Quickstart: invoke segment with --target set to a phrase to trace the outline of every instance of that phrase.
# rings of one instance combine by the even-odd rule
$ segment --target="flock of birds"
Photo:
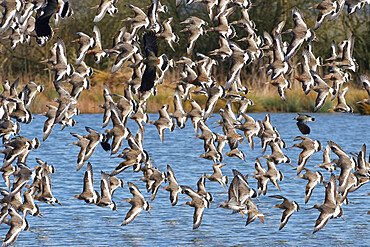
[[[147,190],[153,201],[162,183],[169,182],[163,189],[170,192],[170,204],[177,205],[179,192],[188,195],[192,200],[184,204],[194,207],[193,230],[200,226],[205,208],[209,208],[213,197],[205,188],[205,179],[217,182],[224,188],[228,188],[228,199],[219,206],[247,216],[247,225],[258,218],[263,222],[264,215],[252,199],[266,194],[269,181],[280,191],[279,182],[285,177],[275,165],[292,161],[283,152],[286,144],[272,123],[268,113],[262,122],[246,114],[248,106],[255,104],[245,96],[250,91],[242,83],[240,75],[243,68],[257,60],[267,58],[266,73],[271,76],[269,84],[276,86],[282,99],[286,99],[286,89],[292,85],[288,78],[294,67],[289,63],[303,45],[308,45],[302,50],[301,69],[295,79],[301,83],[305,94],[315,91],[317,95],[314,111],[321,109],[330,93],[331,100],[338,99],[338,103],[332,110],[340,112],[352,112],[352,108],[346,104],[345,96],[349,88],[341,86],[352,79],[349,71],[356,72],[359,67],[352,55],[355,40],[353,36],[337,44],[333,42],[327,64],[313,54],[313,43],[316,39],[315,32],[326,19],[333,20],[342,14],[345,4],[349,15],[368,4],[369,0],[325,0],[312,7],[319,10],[319,14],[314,29],[308,27],[301,11],[295,6],[292,10],[294,28],[283,32],[285,21],[281,22],[271,33],[265,31],[261,37],[256,32],[256,26],[247,13],[254,5],[248,0],[190,0],[185,5],[205,4],[211,21],[218,24],[206,29],[207,22],[193,15],[179,24],[187,25],[180,32],[188,32],[187,57],[182,57],[177,61],[168,58],[165,54],[159,55],[158,42],[163,39],[173,51],[179,38],[172,30],[172,16],[160,23],[159,14],[168,12],[168,8],[157,0],[153,0],[147,8],[142,9],[132,5],[127,5],[135,15],[121,20],[130,23],[118,31],[114,38],[114,47],[107,49],[102,48],[100,30],[96,24],[93,29],[93,36],[78,31],[75,42],[79,44],[76,65],[68,63],[64,41],[59,36],[50,49],[50,57],[42,62],[49,64],[48,69],[54,73],[54,88],[60,96],[54,100],[58,105],[47,105],[48,111],[42,114],[46,117],[43,132],[43,141],[47,140],[56,124],[60,124],[63,128],[77,124],[73,116],[79,114],[78,100],[83,90],[89,89],[93,70],[84,63],[85,56],[93,55],[97,64],[108,57],[116,57],[112,70],[112,74],[126,65],[133,69],[132,77],[125,83],[123,95],[111,92],[108,85],[104,85],[103,129],[112,121],[112,128],[100,132],[86,126],[87,134],[70,133],[79,140],[70,144],[81,148],[77,158],[77,172],[87,161],[82,193],[74,197],[87,203],[116,210],[117,206],[112,198],[115,190],[125,184],[116,176],[131,166],[134,172],[143,172]],[[18,93],[18,79],[11,83],[5,80],[0,98],[0,134],[3,138],[3,165],[1,169],[5,183],[9,190],[1,189],[2,199],[0,222],[8,224],[10,228],[2,246],[13,244],[21,231],[30,229],[25,215],[41,216],[36,200],[53,205],[60,202],[52,194],[51,175],[56,169],[40,159],[35,170],[26,164],[28,153],[41,145],[37,138],[29,139],[20,134],[21,123],[28,124],[33,118],[30,108],[37,93],[41,93],[44,87],[31,81]],[[302,148],[297,167],[297,177],[308,180],[305,193],[305,203],[307,203],[317,183],[324,182],[326,187],[324,203],[314,205],[320,212],[313,233],[325,227],[329,219],[343,216],[342,204],[348,203],[347,195],[370,180],[370,163],[366,159],[366,146],[357,154],[350,156],[333,141],[329,141],[324,151],[323,162],[316,166],[332,172],[327,183],[319,171],[312,171],[304,166],[312,155],[322,149],[322,143],[306,136],[311,132],[306,122],[316,120],[308,115],[300,114],[296,117],[298,129],[304,134],[293,139],[300,142],[288,148]],[[143,142],[146,124],[153,124],[157,129],[163,143],[165,129],[184,128],[188,119],[192,120],[196,137],[204,141],[204,153],[198,156],[213,161],[214,174],[201,176],[197,184],[197,191],[188,186],[178,185],[173,168],[167,164],[167,172],[162,172],[152,165],[149,153],[144,148]],[[3,12],[0,27],[0,34],[7,33],[13,49],[19,44],[29,42],[34,37],[39,45],[43,46],[52,41],[54,33],[50,20],[54,16],[56,26],[62,19],[73,15],[72,4],[67,0],[2,0]],[[237,148],[245,138],[253,150],[255,136],[260,138],[263,154],[270,146],[272,152],[255,160],[255,177],[258,181],[257,191],[249,186],[247,177],[234,168],[231,183],[221,172],[223,155],[244,160],[246,155]],[[173,96],[174,112],[168,112],[169,104],[159,108],[159,119],[150,121],[146,109],[147,99],[157,91],[157,85],[163,83],[167,71],[175,66],[180,67],[180,76]],[[92,165],[88,161],[100,143],[103,149],[123,161],[110,173],[101,172],[101,192],[94,189]],[[132,222],[143,209],[149,212],[150,206],[137,186],[131,182],[126,183],[134,198],[125,200],[132,205],[121,225],[126,225]],[[219,47],[206,55],[192,52],[199,37],[212,31],[219,35]],[[299,204],[280,195],[271,195],[283,202],[274,206],[284,210],[279,230],[286,225],[291,215],[300,208]],[[101,0],[93,22],[98,23],[107,13],[113,16],[117,13],[116,0]],[[213,132],[206,123],[220,99],[227,101],[225,105],[219,112],[221,119],[217,122],[224,132],[220,133]],[[224,85],[216,81],[212,75],[214,66],[223,61],[230,61],[230,67]],[[360,75],[369,97],[357,103],[370,103],[370,82],[366,75]],[[192,98],[192,94],[205,95],[207,99],[204,109]],[[130,118],[137,123],[138,129],[135,136],[126,125]],[[245,32],[237,42],[232,41],[236,36],[234,25],[241,26]],[[320,76],[318,66],[330,66],[330,74]],[[145,55],[141,53],[138,31],[145,28],[142,37]],[[228,18],[236,11],[241,11],[241,19],[230,22]],[[290,43],[283,41],[282,36],[288,32],[293,36]],[[186,112],[183,107],[185,101],[190,101],[191,110]],[[266,159],[267,171],[261,163],[261,159]],[[339,158],[334,160],[330,158],[331,151]],[[340,169],[339,177],[333,174],[336,168]],[[226,143],[231,150],[223,154]],[[246,50],[240,48],[239,44],[247,44]],[[120,151],[125,140],[128,146]],[[72,85],[70,91],[65,82]],[[181,5],[181,1],[176,0],[177,6]],[[234,105],[239,106],[234,113]]]

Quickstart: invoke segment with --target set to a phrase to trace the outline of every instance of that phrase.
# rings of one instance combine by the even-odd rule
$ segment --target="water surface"
[[[52,176],[52,189],[54,196],[60,200],[62,205],[52,206],[39,202],[43,218],[27,216],[32,231],[21,232],[15,244],[17,246],[164,246],[172,245],[207,246],[315,246],[325,244],[338,246],[366,246],[370,239],[369,235],[370,215],[362,215],[369,210],[370,197],[362,196],[370,192],[368,184],[348,196],[351,204],[343,206],[345,222],[341,219],[333,219],[319,232],[311,234],[320,211],[304,209],[323,203],[325,189],[322,183],[316,187],[308,203],[304,204],[304,195],[306,180],[294,178],[297,172],[288,165],[284,164],[277,165],[285,177],[279,184],[282,191],[278,191],[272,184],[268,185],[267,196],[261,196],[255,201],[261,212],[265,214],[265,224],[258,220],[245,227],[246,220],[239,214],[231,214],[229,210],[218,208],[219,204],[228,198],[226,191],[217,183],[206,181],[206,188],[213,194],[215,202],[211,204],[211,208],[205,210],[201,227],[192,231],[193,208],[179,205],[190,199],[180,194],[178,205],[172,207],[169,201],[169,193],[163,190],[159,191],[155,200],[151,202],[151,215],[144,211],[128,226],[120,226],[131,205],[121,201],[132,197],[127,187],[117,189],[113,198],[118,207],[118,213],[108,209],[86,204],[82,201],[70,198],[82,192],[83,178],[85,166],[76,173],[76,163],[79,147],[66,145],[77,140],[68,133],[88,134],[83,127],[88,126],[101,132],[102,114],[76,116],[77,126],[60,131],[60,126],[56,126],[52,133],[39,149],[29,155],[27,164],[32,167],[36,165],[35,158],[37,157],[55,166],[57,171]],[[164,143],[161,143],[156,129],[153,125],[146,126],[144,146],[153,160],[153,165],[165,172],[168,163],[172,166],[179,184],[189,186],[196,189],[196,182],[203,173],[211,174],[213,162],[195,157],[204,152],[202,139],[190,138],[195,135],[190,119],[183,130],[177,129],[173,132],[166,130]],[[309,124],[311,128],[310,138],[319,140],[325,146],[328,140],[334,141],[347,152],[358,152],[364,143],[370,148],[369,116],[345,114],[315,114],[316,121]],[[255,157],[262,157],[259,139],[255,138],[255,149],[251,150],[246,141],[238,148],[246,154],[246,161],[225,156],[223,173],[232,179],[232,168],[252,177]],[[287,146],[294,145],[293,139],[300,134],[294,120],[295,114],[271,114],[271,121],[278,129]],[[110,173],[121,161],[111,157],[99,146],[90,159],[94,170],[95,189],[100,190],[100,170]],[[284,196],[299,203],[301,210],[293,214],[288,223],[282,230],[278,231],[282,210],[271,207],[282,201],[268,196],[277,194]],[[29,138],[38,137],[41,141],[44,118],[37,115],[30,125],[22,125],[21,134]],[[146,199],[150,200],[150,194],[146,192],[144,183],[136,180],[142,177],[142,173],[134,173],[130,168],[117,176],[126,182],[130,181],[135,183],[143,193]],[[313,166],[322,162],[322,152],[318,152],[311,157],[306,165],[308,169],[317,170]],[[300,149],[293,148],[283,152],[291,158],[293,166],[297,166]],[[220,118],[215,115],[206,122],[212,130],[221,133],[221,128],[216,128],[215,122]],[[4,239],[9,226],[0,225],[0,236]],[[127,125],[134,133],[137,129],[136,124],[130,120]],[[256,120],[262,120],[266,114],[249,114]],[[248,183],[257,190],[257,180],[250,178]],[[320,169],[326,181],[330,178],[330,173]],[[151,119],[157,119],[159,114],[150,114]],[[226,145],[224,153],[230,149]],[[266,168],[266,163],[262,160],[262,165]],[[332,153],[332,159],[337,157]]]

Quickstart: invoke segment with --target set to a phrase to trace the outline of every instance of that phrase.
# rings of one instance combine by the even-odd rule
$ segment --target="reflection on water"
[[[86,204],[82,201],[70,198],[81,192],[85,167],[76,173],[76,159],[79,151],[78,147],[66,145],[76,140],[68,132],[85,134],[85,125],[101,131],[102,115],[94,115],[82,115],[75,117],[78,123],[75,127],[60,131],[58,126],[36,152],[31,152],[26,163],[30,166],[35,166],[37,157],[55,166],[57,171],[52,176],[53,195],[63,203],[54,207],[46,204],[38,203],[43,217],[28,217],[32,232],[22,232],[15,245],[22,246],[149,246],[187,245],[194,246],[251,246],[255,245],[292,246],[309,246],[322,244],[347,246],[352,245],[363,245],[369,241],[368,232],[370,221],[370,215],[362,215],[369,210],[369,198],[362,195],[369,193],[368,184],[348,196],[351,204],[343,206],[345,222],[341,219],[333,219],[319,232],[311,234],[320,211],[306,209],[318,203],[323,203],[325,189],[322,183],[317,185],[307,205],[304,201],[304,192],[307,181],[302,179],[291,180],[296,176],[296,171],[290,166],[283,164],[277,166],[283,173],[285,177],[279,184],[282,191],[278,191],[272,184],[268,184],[268,193],[255,201],[261,212],[265,214],[265,224],[257,220],[246,227],[242,214],[234,214],[217,206],[228,198],[226,190],[217,183],[206,181],[206,187],[215,197],[210,209],[205,209],[203,220],[199,229],[192,231],[192,222],[194,209],[188,206],[179,206],[190,199],[180,194],[178,205],[172,207],[169,200],[169,193],[163,190],[159,191],[155,200],[151,202],[151,215],[144,211],[128,226],[120,226],[131,205],[122,201],[131,197],[126,185],[116,191],[113,198],[118,205],[118,212]],[[203,153],[203,142],[195,138],[192,124],[189,120],[183,130],[176,129],[173,133],[166,130],[164,143],[161,143],[155,126],[146,126],[144,146],[153,160],[153,165],[164,172],[168,163],[172,166],[179,184],[195,188],[198,178],[204,173],[211,174],[213,162],[195,157]],[[347,152],[358,152],[364,143],[370,148],[369,116],[363,116],[343,114],[315,114],[316,122],[309,123],[311,130],[310,138],[320,140],[324,147],[329,139],[334,141]],[[252,187],[257,188],[257,181],[251,178],[254,171],[254,159],[262,156],[259,140],[255,138],[255,149],[251,151],[247,142],[238,147],[246,156],[246,162],[233,158],[225,157],[223,162],[227,164],[223,169],[224,174],[232,179],[232,168],[250,176],[249,182]],[[293,119],[297,114],[271,114],[271,121],[278,129],[287,146],[293,145],[293,139],[300,134]],[[100,190],[100,171],[110,172],[122,161],[113,159],[99,146],[90,160],[94,169],[95,189]],[[282,211],[272,207],[280,201],[267,196],[277,194],[282,195],[299,203],[302,210],[293,214],[288,223],[282,230],[278,232]],[[37,136],[41,140],[44,118],[37,115],[30,125],[22,127],[21,134],[30,138]],[[142,173],[134,173],[129,169],[117,176],[125,181],[125,185],[128,181],[135,182],[148,200],[151,194],[146,193],[145,184],[137,180],[142,177]],[[315,170],[314,165],[321,163],[322,152],[314,154],[307,163],[307,168]],[[300,149],[293,148],[283,152],[292,159],[292,163],[296,168]],[[216,115],[207,122],[212,131],[221,132],[221,128],[216,128],[214,122],[219,119]],[[8,226],[0,225],[0,235],[4,239]],[[129,121],[128,125],[134,134],[137,128],[135,123]],[[266,114],[250,114],[253,118],[262,120]],[[326,181],[330,176],[329,172],[321,170]],[[151,119],[156,119],[158,115],[151,115]],[[265,160],[261,164],[266,167]]]

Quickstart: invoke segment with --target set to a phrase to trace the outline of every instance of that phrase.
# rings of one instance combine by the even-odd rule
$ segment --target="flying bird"
[[[293,202],[282,196],[278,195],[274,195],[272,196],[268,196],[271,197],[279,199],[283,199],[283,203],[279,204],[277,204],[272,208],[277,208],[284,209],[283,216],[282,214],[281,222],[279,228],[280,231],[287,223],[289,219],[294,212],[295,211],[299,212],[298,211],[300,208],[297,202],[293,201]]]
[[[152,89],[155,85],[157,74],[157,66],[161,66],[168,63],[168,59],[166,55],[162,55],[161,57],[158,57],[158,50],[157,37],[155,32],[151,31],[144,34],[143,36],[144,44],[144,48],[146,56],[144,62],[146,66],[142,78],[141,85],[139,89],[140,93],[144,93]]]
[[[132,206],[126,215],[125,219],[121,225],[126,225],[132,222],[143,209],[147,211],[150,215],[150,204],[144,198],[138,187],[134,184],[130,182],[127,182],[130,192],[133,196],[133,198],[130,198],[126,200],[125,201],[130,203]]]
[[[297,120],[297,125],[299,129],[302,134],[306,135],[310,134],[310,129],[307,124],[307,121],[315,121],[315,118],[312,117],[308,115],[304,114],[299,114],[298,112],[298,117],[295,117],[294,120]]]

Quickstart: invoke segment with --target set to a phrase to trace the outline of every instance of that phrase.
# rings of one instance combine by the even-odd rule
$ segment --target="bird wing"
[[[126,225],[132,222],[136,217],[142,210],[143,208],[137,205],[133,205],[127,213],[125,218],[122,224],[120,225]]]
[[[315,180],[309,180],[309,181],[306,186],[305,193],[305,203],[307,203],[310,198],[312,194],[312,192],[315,187],[317,183],[317,181]]]
[[[102,49],[101,39],[101,35],[100,30],[98,27],[98,26],[95,25],[93,28],[93,33],[94,37],[93,35],[95,42],[95,46],[101,49]]]
[[[37,18],[36,19],[35,26],[35,30],[38,37],[42,37],[46,36],[47,37],[51,37],[52,35],[52,30],[50,26],[49,25],[49,21],[53,14],[55,14],[58,10],[58,1],[56,0],[48,0],[46,5],[43,9],[43,14]]]
[[[155,83],[157,66],[151,63],[146,65],[142,78],[141,85],[139,89],[140,92],[145,92],[151,90],[154,86]]]
[[[101,172],[101,198],[106,200],[111,201],[111,194],[110,190],[109,183],[108,175],[102,171]]]
[[[195,207],[194,215],[193,220],[193,229],[197,229],[200,225],[202,220],[204,210],[204,206],[197,206],[199,207]]]
[[[297,123],[297,125],[299,129],[302,134],[307,135],[310,133],[310,129],[306,123],[306,121],[304,120],[299,120]]]
[[[101,2],[97,9],[97,12],[94,18],[93,22],[97,22],[101,21],[104,17],[109,7],[111,6],[112,2],[111,0],[101,0]]]
[[[315,227],[313,233],[314,233],[322,229],[327,223],[332,216],[333,215],[325,212],[321,212],[317,220],[316,219]]]
[[[141,192],[138,187],[134,184],[130,182],[127,182],[128,187],[129,185],[130,192],[134,197],[138,197],[142,199],[143,201],[144,199],[144,198]]]
[[[363,74],[361,75],[360,76],[360,80],[362,81],[363,85],[369,96],[370,98],[370,79],[367,75]]]
[[[328,184],[326,188],[325,195],[325,199],[324,204],[331,204],[336,205],[336,201],[337,187],[337,183],[336,178],[334,174],[331,174],[331,176]]]
[[[324,151],[323,156],[323,163],[329,163],[331,162],[330,155],[330,147],[331,146],[327,145]]]
[[[294,211],[294,209],[286,209],[285,211],[284,209],[282,216],[280,224],[279,229],[280,230],[286,225],[289,219],[293,213]]]
[[[328,143],[331,149],[339,158],[343,157],[344,158],[349,158],[349,156],[347,154],[339,145],[332,141],[328,141]]]
[[[2,245],[3,247],[9,246],[15,242],[17,238],[21,231],[21,227],[18,225],[12,225],[9,230],[5,237],[4,241]]]
[[[297,170],[297,174],[299,174],[303,169],[306,164],[308,159],[311,157],[314,152],[314,149],[310,148],[311,149],[306,149],[301,152],[299,156],[299,158]]]
[[[93,185],[93,169],[91,164],[90,161],[87,165],[86,170],[84,177],[83,193],[84,192],[91,192],[91,194],[94,190]]]
[[[155,33],[156,32],[148,32],[143,35],[144,45],[144,50],[146,54],[146,57],[154,56],[156,57],[158,56],[158,52],[157,37]]]
[[[57,41],[57,59],[57,64],[62,63],[62,64],[66,65],[68,64],[66,54],[66,49],[64,41],[60,38],[58,38]]]

